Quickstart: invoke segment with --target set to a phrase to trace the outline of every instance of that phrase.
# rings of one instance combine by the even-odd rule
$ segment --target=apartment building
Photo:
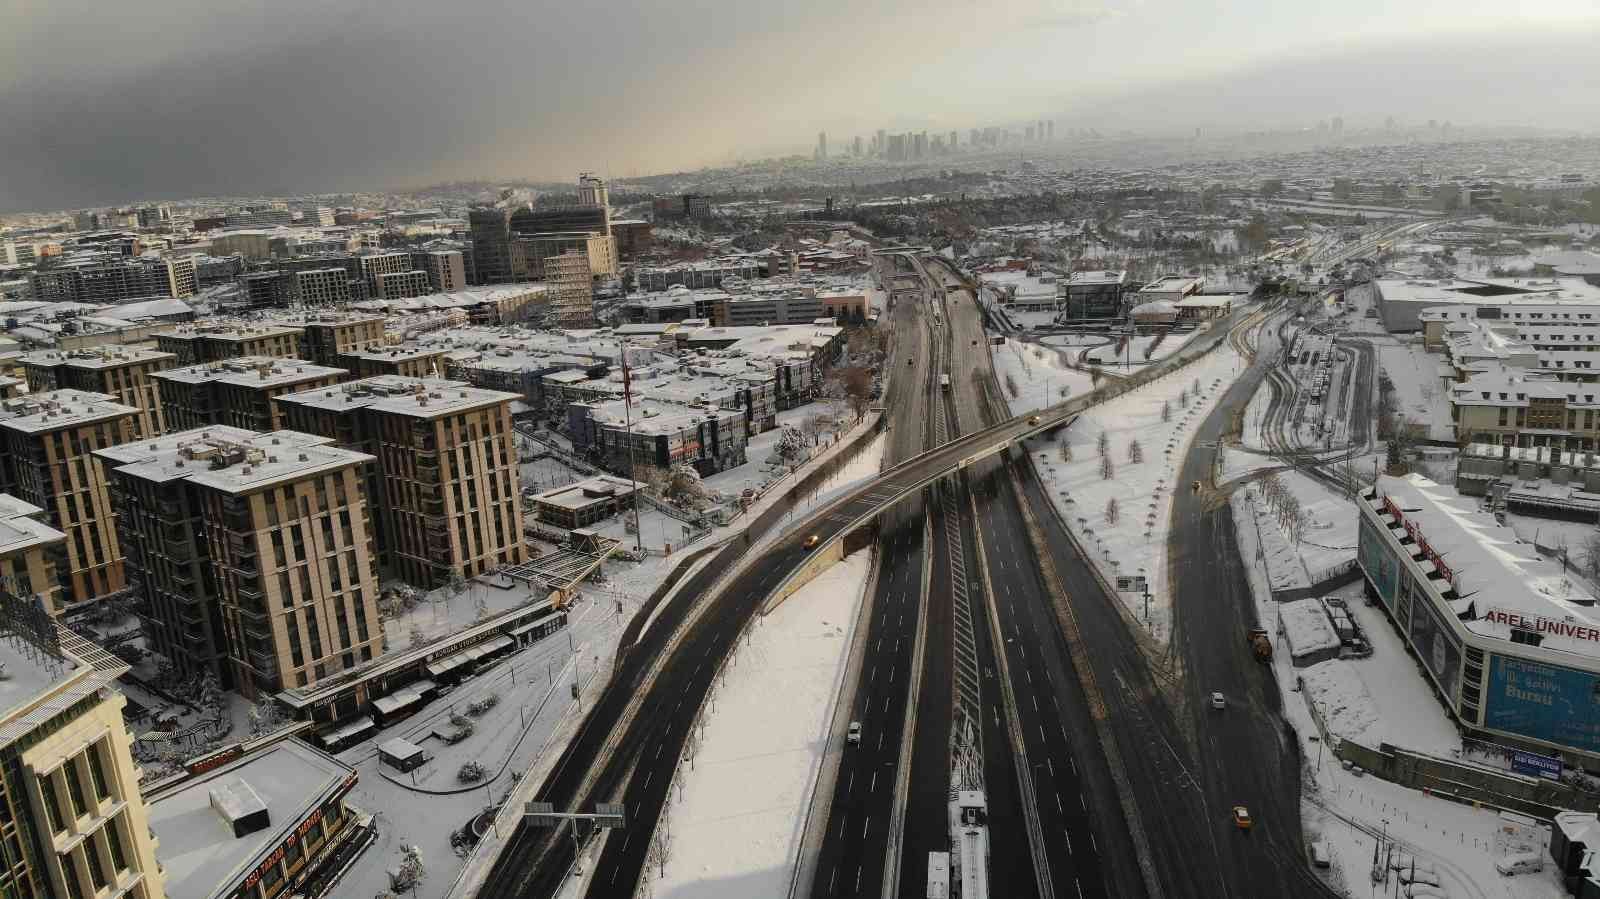
[[[176,354],[127,346],[103,347],[64,351],[46,351],[24,355],[21,360],[31,392],[38,393],[65,388],[110,395],[118,402],[139,410],[134,420],[134,438],[149,437],[164,433],[167,427],[154,376],[176,364]]]
[[[464,254],[459,250],[416,250],[411,253],[412,268],[426,273],[430,288],[423,293],[447,293],[466,289],[467,285]]]
[[[292,273],[280,271],[261,271],[244,275],[240,280],[245,299],[245,309],[289,308],[294,304],[295,279]]]
[[[562,329],[588,328],[594,325],[593,274],[587,254],[574,250],[569,250],[545,260],[545,279],[554,287],[550,303],[550,318],[552,326]]]
[[[362,276],[366,283],[368,297],[381,297],[379,279],[380,275],[405,273],[414,270],[410,252],[390,252],[364,253],[356,256]]]
[[[98,305],[115,303],[130,299],[155,296],[187,297],[194,294],[196,287],[195,264],[192,257],[167,259],[151,256],[128,259],[116,254],[95,253],[81,259],[70,260],[30,273],[28,277],[31,293],[36,300],[48,302],[73,302]]]
[[[251,699],[310,684],[365,663],[383,652],[382,630],[377,611],[378,588],[363,471],[371,456],[333,446],[328,438],[289,431],[258,433],[215,425],[103,450],[96,454],[116,484],[122,539],[136,560],[134,584],[148,604],[147,615],[156,648],[181,665],[218,671],[226,683]]]
[[[744,411],[737,409],[692,408],[651,402],[633,402],[631,412],[620,401],[573,404],[568,409],[567,420],[574,450],[614,474],[631,474],[651,468],[665,471],[678,464],[692,465],[701,475],[710,475],[744,463],[750,430]]]
[[[1377,308],[1387,331],[1394,332],[1426,330],[1423,313],[1450,310],[1449,318],[1500,321],[1509,317],[1515,322],[1515,312],[1522,311],[1524,320],[1549,322],[1569,317],[1562,315],[1552,316],[1551,312],[1577,313],[1574,305],[1600,306],[1600,289],[1578,278],[1484,278],[1431,280],[1413,279],[1382,279],[1372,282]],[[1568,307],[1554,310],[1538,309],[1543,306]],[[1531,317],[1536,311],[1542,315],[1538,320]]]
[[[525,560],[518,472],[510,408],[517,395],[473,387],[462,382],[389,376],[364,379],[339,386],[279,397],[288,427],[327,436],[341,444],[378,458],[370,474],[380,518],[378,547],[387,571],[418,587],[431,588],[447,584],[453,575],[471,577]]]
[[[311,269],[294,272],[294,295],[303,306],[329,306],[347,303],[353,300],[347,271],[341,267]]]
[[[373,347],[342,353],[338,356],[339,366],[350,371],[352,378],[357,379],[381,376],[399,376],[415,378],[437,377],[446,367],[447,348],[412,344],[404,344],[395,346]]]
[[[347,373],[344,369],[323,366],[297,359],[247,356],[162,371],[155,377],[164,419],[171,430],[184,430],[211,425],[227,425],[253,431],[274,431],[282,428],[281,416],[272,401],[275,396],[338,383]]]
[[[430,293],[429,275],[423,270],[408,270],[399,272],[384,272],[376,274],[373,279],[375,287],[371,294],[373,299],[396,299],[422,296]]]
[[[62,388],[0,403],[0,448],[5,454],[0,468],[5,492],[44,510],[48,524],[67,535],[66,566],[58,573],[63,586],[62,603],[50,612],[121,590],[125,585],[123,561],[116,537],[115,520],[103,470],[93,457],[93,451],[131,441],[137,408],[115,402],[109,395]]]
[[[61,590],[57,572],[66,564],[66,535],[45,523],[44,510],[10,495],[0,494],[0,588],[28,601],[37,596],[47,610],[60,607]]]
[[[0,614],[11,637],[0,642],[0,661],[6,672],[6,708],[0,725],[0,895],[20,897],[125,897],[129,899],[165,899],[165,884],[132,756],[123,710],[127,700],[113,686],[129,666],[50,619],[38,607],[7,594],[0,594]]]
[[[176,356],[176,366],[186,366],[243,356],[299,357],[303,327],[269,324],[256,325],[226,322],[209,322],[182,326],[156,335],[158,349]]]
[[[385,340],[385,320],[384,316],[347,313],[318,313],[309,315],[297,323],[303,328],[300,348],[302,357],[323,366],[338,366],[342,355],[382,346]]]

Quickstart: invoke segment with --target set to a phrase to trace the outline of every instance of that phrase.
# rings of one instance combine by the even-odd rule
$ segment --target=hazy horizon
[[[1293,10],[1255,0],[1203,11],[1177,0],[1101,3],[1030,0],[992,9],[946,0],[865,8],[838,0],[767,8],[718,0],[674,5],[475,2],[449,5],[285,2],[220,15],[197,0],[162,0],[128,9],[68,0],[44,6],[2,0],[10,14],[0,45],[0,154],[10,162],[0,180],[0,211],[60,209],[171,197],[373,191],[460,180],[570,181],[580,169],[625,176],[682,171],[785,150],[802,151],[827,130],[832,148],[879,128],[952,130],[1050,117],[1061,127],[1160,130],[1290,127],[1342,115],[1351,129],[1386,118],[1592,131],[1600,125],[1593,43],[1600,34],[1600,13],[1590,4],[1556,0],[1526,3],[1509,17],[1498,3],[1420,0],[1397,12],[1374,0]]]

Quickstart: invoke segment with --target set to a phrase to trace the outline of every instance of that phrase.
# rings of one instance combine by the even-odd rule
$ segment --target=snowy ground
[[[1013,414],[1018,414],[1058,403],[1072,396],[1078,396],[1093,390],[1093,381],[1087,372],[1069,367],[1068,360],[1078,350],[1068,350],[1006,338],[1004,345],[991,345],[995,369]],[[1011,384],[1016,385],[1016,394],[1012,393]]]
[[[520,483],[523,488],[543,491],[565,486],[588,477],[586,473],[577,470],[552,457],[546,457],[520,464]]]
[[[1169,356],[1187,344],[1199,331],[1172,332],[1156,343],[1158,335],[1135,335],[1124,352],[1118,352],[1116,343],[1088,351],[1087,361],[1100,362],[1112,367],[1122,367],[1125,359],[1133,369]]]
[[[1450,441],[1453,437],[1448,395],[1441,383],[1440,366],[1447,365],[1445,355],[1427,353],[1422,347],[1419,336],[1415,342],[1409,341],[1371,339],[1378,351],[1380,366],[1394,384],[1397,411],[1417,424],[1428,424],[1430,438]]]
[[[704,742],[692,765],[680,765],[678,797],[662,826],[670,829],[673,838],[664,877],[652,884],[652,895],[666,899],[740,899],[757,896],[781,896],[786,892],[805,823],[806,806],[826,747],[825,738],[868,570],[869,552],[858,552],[833,566],[755,624],[749,642],[739,647],[703,723]]]
[[[1147,576],[1151,588],[1150,625],[1155,637],[1164,642],[1169,636],[1171,619],[1166,560],[1166,532],[1179,464],[1188,450],[1193,425],[1209,413],[1226,388],[1242,369],[1240,357],[1231,346],[1224,345],[1200,360],[1154,382],[1086,411],[1063,436],[1029,441],[1028,448],[1035,456],[1037,469],[1059,511],[1091,555],[1110,573]],[[1104,478],[1097,446],[1102,432],[1108,437],[1113,470],[1111,478]],[[1144,615],[1144,597],[1132,593],[1119,594],[1136,616]],[[1019,413],[1033,407],[1026,392],[1011,408]],[[1144,460],[1130,463],[1130,445],[1137,440]],[[1114,498],[1118,506],[1116,523],[1108,521],[1107,506]],[[1070,445],[1071,460],[1063,460],[1062,445]],[[1180,393],[1190,393],[1187,408],[1180,404]],[[1163,405],[1169,407],[1169,421],[1162,422]],[[1199,399],[1193,398],[1196,382],[1202,387]]]
[[[786,426],[801,429],[807,419],[820,416],[818,426],[826,425],[816,436],[816,445],[810,449],[813,455],[828,447],[842,433],[854,424],[854,416],[845,404],[825,401],[817,402],[777,413],[778,427],[751,437],[746,450],[748,460],[745,464],[705,478],[703,483],[726,496],[737,496],[745,489],[760,490],[787,472],[789,464],[776,456],[776,448]]]
[[[1302,814],[1307,841],[1325,841],[1334,862],[1327,876],[1337,890],[1353,899],[1378,893],[1368,875],[1376,836],[1384,832],[1408,860],[1414,855],[1420,868],[1436,872],[1443,897],[1551,899],[1564,895],[1552,870],[1507,879],[1495,871],[1493,862],[1509,849],[1495,837],[1502,820],[1495,813],[1459,805],[1368,776],[1345,772],[1322,744],[1306,700],[1314,700],[1333,735],[1371,745],[1384,741],[1448,758],[1461,746],[1457,734],[1381,610],[1365,605],[1358,585],[1339,591],[1375,648],[1370,659],[1331,661],[1296,671],[1285,652],[1275,654],[1273,669],[1285,697],[1285,716],[1297,734],[1305,763]],[[1261,618],[1271,622],[1276,612],[1261,565],[1250,564],[1248,574]],[[1241,557],[1249,561],[1256,557],[1256,534],[1245,516],[1237,518]],[[1544,853],[1549,833],[1535,828],[1530,840]],[[1297,675],[1304,678],[1305,691],[1297,690]]]
[[[557,633],[466,681],[456,691],[339,755],[357,769],[359,780],[349,801],[375,816],[379,839],[357,859],[349,875],[338,885],[337,896],[374,896],[389,887],[385,870],[398,862],[401,845],[415,844],[421,847],[428,877],[416,892],[417,899],[438,899],[449,891],[463,863],[450,846],[450,833],[507,793],[515,780],[554,748],[551,738],[577,708],[570,693],[575,671],[582,684],[581,701],[587,706],[597,691],[596,673],[609,670],[617,638],[631,608],[618,616],[613,596],[587,585],[574,608],[570,633]],[[430,734],[433,728],[447,726],[449,713],[488,693],[497,693],[501,701],[485,715],[472,718],[476,733],[451,748]],[[375,746],[398,735],[413,741],[436,757],[415,772],[416,778],[379,764]],[[489,779],[465,792],[440,794],[463,787],[455,778],[461,763],[473,759],[489,770]]]

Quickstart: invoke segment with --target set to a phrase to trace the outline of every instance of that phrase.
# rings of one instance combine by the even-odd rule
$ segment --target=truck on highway
[[[940,374],[940,384],[941,390],[947,393],[950,392],[951,386],[950,379],[948,374]]]
[[[1271,663],[1273,651],[1267,631],[1263,628],[1257,627],[1250,629],[1247,633],[1247,642],[1252,649],[1258,662]]]

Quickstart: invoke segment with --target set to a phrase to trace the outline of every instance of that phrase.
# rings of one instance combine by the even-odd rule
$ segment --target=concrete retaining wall
[[[1600,812],[1600,796],[1582,792],[1564,783],[1514,774],[1417,753],[1387,744],[1374,749],[1346,740],[1339,740],[1333,754],[1382,779],[1458,802],[1528,814],[1547,820],[1562,810]]]

